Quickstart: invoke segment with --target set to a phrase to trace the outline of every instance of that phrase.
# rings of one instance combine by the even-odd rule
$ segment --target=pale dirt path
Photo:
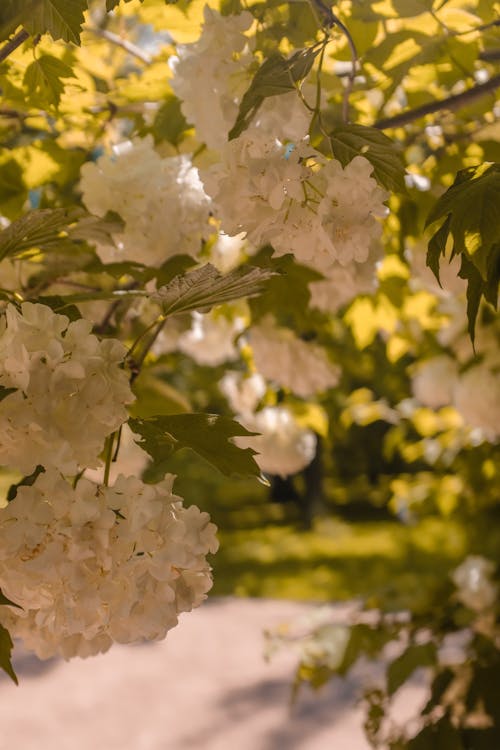
[[[352,708],[364,677],[331,683],[321,693],[312,695],[305,689],[291,715],[288,704],[289,692],[295,659],[290,655],[279,653],[269,665],[263,659],[262,630],[311,610],[314,605],[284,601],[226,598],[209,601],[196,611],[183,616],[179,626],[170,633],[164,642],[137,646],[115,646],[107,654],[84,660],[40,662],[30,655],[20,654],[15,659],[21,685],[17,689],[5,676],[0,677],[0,750],[368,750],[360,725],[361,711]]]

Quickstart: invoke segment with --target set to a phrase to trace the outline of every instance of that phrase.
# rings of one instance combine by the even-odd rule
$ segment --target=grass
[[[269,502],[267,489],[254,480],[225,479],[188,451],[175,454],[172,470],[179,475],[173,488],[190,504],[195,503],[209,512],[219,528],[220,550],[212,560],[214,571],[213,594],[327,601],[338,601],[363,596],[375,607],[380,596],[397,608],[418,604],[418,598],[443,580],[465,555],[468,543],[466,529],[457,521],[431,516],[410,527],[392,519],[345,521],[340,509],[315,520],[312,530],[304,531],[299,528],[297,510],[293,504],[280,505]]]

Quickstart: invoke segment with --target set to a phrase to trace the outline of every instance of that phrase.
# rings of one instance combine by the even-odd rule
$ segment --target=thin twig
[[[111,43],[123,49],[131,55],[147,65],[151,64],[152,60],[151,56],[146,53],[136,45],[116,34],[108,30],[95,27],[83,26],[84,30],[105,39]]]
[[[500,74],[493,77],[485,83],[479,84],[459,94],[453,95],[444,99],[434,101],[392,117],[380,119],[374,123],[374,127],[383,130],[397,127],[405,125],[427,115],[444,110],[453,110],[458,109],[478,99],[500,87]]]
[[[332,9],[321,0],[311,0],[313,6],[322,18],[324,27],[331,28],[336,25],[347,39],[351,54],[351,70],[348,76],[348,82],[343,93],[342,116],[343,122],[347,124],[349,117],[349,100],[354,84],[358,60],[358,53],[353,39],[348,29],[333,12]]]
[[[6,59],[20,46],[29,38],[30,34],[26,30],[22,29],[10,40],[0,49],[0,64]]]

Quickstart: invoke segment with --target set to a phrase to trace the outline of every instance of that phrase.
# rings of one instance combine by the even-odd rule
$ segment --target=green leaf
[[[32,486],[40,474],[45,472],[45,468],[41,465],[37,465],[34,471],[30,475],[23,477],[20,481],[16,483],[11,485],[7,493],[7,501],[10,502],[17,496],[17,492],[20,487],[27,486]]]
[[[93,243],[110,244],[114,244],[113,235],[124,231],[125,223],[121,217],[115,212],[108,211],[104,217],[99,217],[91,215],[83,215],[78,221],[76,225],[68,230],[68,238],[75,240],[88,240]]]
[[[4,670],[9,675],[16,685],[18,684],[18,680],[11,663],[11,655],[13,647],[13,643],[9,633],[1,624],[0,627],[0,668]]]
[[[437,654],[435,644],[431,642],[423,644],[411,645],[397,658],[388,666],[387,673],[387,688],[389,695],[394,694],[404,682],[406,682],[416,669],[420,667],[433,666],[436,662]]]
[[[445,255],[447,239],[449,232],[450,218],[449,216],[439,230],[434,234],[429,243],[426,260],[426,264],[433,272],[439,283],[440,283],[439,265],[440,257]]]
[[[356,156],[360,155],[365,157],[373,166],[373,174],[378,183],[389,191],[406,193],[405,176],[405,168],[402,155],[392,140],[383,133],[375,128],[354,124],[338,126],[330,135],[330,141],[335,158],[339,160],[344,167]]]
[[[265,269],[242,266],[225,275],[220,274],[210,263],[202,267],[182,275],[177,276],[151,296],[152,300],[161,306],[164,315],[168,316],[178,313],[196,310],[205,311],[216,305],[222,304],[244,297],[252,297],[261,293],[265,282],[273,276],[275,272]]]
[[[485,281],[474,264],[468,258],[465,254],[461,256],[461,267],[458,275],[467,281],[467,308],[468,328],[469,334],[473,343],[475,338],[475,324],[482,296],[496,308],[498,304],[498,291],[500,280],[500,244],[495,246],[489,258],[487,275],[489,280]]]
[[[25,201],[28,195],[28,191],[24,181],[22,169],[16,160],[9,157],[6,161],[0,162],[0,213],[9,218],[14,218],[22,208]]]
[[[16,388],[10,388],[2,386],[0,386],[0,402],[9,395],[17,390]]]
[[[454,183],[439,199],[427,218],[426,227],[444,217],[449,218],[448,233],[453,241],[453,254],[466,254],[481,274],[484,280],[487,281],[488,258],[494,245],[500,243],[500,164],[487,162],[476,167],[471,167],[458,172]]]
[[[240,449],[229,440],[236,436],[249,436],[254,434],[232,419],[214,414],[191,413],[158,416],[147,419],[129,419],[129,426],[133,432],[140,435],[141,439],[138,443],[151,457],[159,469],[168,470],[168,458],[175,451],[185,448],[189,448],[200,455],[221,472],[229,476],[234,474],[260,477],[260,470],[253,457],[256,452],[249,448]]]
[[[72,68],[64,63],[60,60],[52,55],[44,54],[37,58],[27,67],[23,80],[23,84],[29,91],[39,95],[42,102],[55,105],[59,104],[61,95],[64,90],[63,78],[68,78],[74,75]]]
[[[305,78],[310,71],[316,57],[321,49],[311,47],[296,51],[290,58],[285,58],[280,54],[274,54],[264,61],[255,75],[249,88],[243,96],[236,121],[228,136],[230,140],[239,136],[247,127],[265,98],[282,94],[296,90],[296,84]]]
[[[122,225],[116,216],[100,218],[92,216],[82,209],[73,207],[71,208],[41,209],[33,210],[11,223],[7,228],[0,232],[0,260],[9,256],[17,256],[31,249],[48,250],[58,246],[66,238],[78,239],[87,238],[111,241],[111,232],[116,231]],[[78,227],[71,226],[78,222]]]
[[[434,724],[427,726],[407,744],[408,750],[465,750],[458,731],[452,724],[447,714]]]
[[[152,130],[156,143],[166,140],[175,146],[181,141],[184,133],[188,128],[187,122],[181,110],[181,103],[179,99],[172,94],[165,98],[156,115],[153,123]]]
[[[0,605],[4,605],[13,606],[22,609],[22,607],[18,604],[14,602],[4,595],[1,589],[0,590]]]
[[[55,41],[60,39],[79,45],[80,39],[81,27],[84,21],[84,12],[88,7],[88,0],[39,0],[33,8],[30,14],[23,19],[23,25],[33,35],[49,33]]]
[[[272,248],[267,247],[260,251],[257,255],[252,257],[252,263],[275,272],[276,275],[269,279],[266,288],[266,294],[251,300],[252,319],[262,317],[269,313],[285,315],[289,319],[293,319],[299,327],[308,327],[311,321],[311,311],[309,307],[310,296],[309,283],[324,279],[323,275],[312,268],[297,263],[293,255],[289,254],[276,258],[271,257],[273,252]]]

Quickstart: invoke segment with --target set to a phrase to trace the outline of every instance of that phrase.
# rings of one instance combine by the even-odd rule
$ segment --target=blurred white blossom
[[[337,385],[340,375],[340,368],[330,361],[325,350],[318,345],[306,342],[297,337],[291,329],[276,326],[271,318],[266,318],[258,325],[251,328],[248,336],[257,370],[266,378],[291,391],[297,395],[305,398]]]
[[[282,406],[277,407],[267,407],[252,415],[246,415],[240,418],[241,423],[249,430],[261,433],[259,436],[235,438],[235,442],[241,447],[252,447],[258,454],[255,459],[262,471],[271,474],[276,474],[284,477],[299,472],[313,460],[315,454],[317,440],[315,434],[310,430],[300,426],[290,410]]]
[[[97,251],[103,262],[136,261],[146,265],[159,266],[175,254],[187,254],[196,257],[200,252],[202,240],[207,238],[213,230],[209,223],[210,209],[210,200],[205,194],[196,169],[186,155],[162,158],[155,150],[152,137],[148,136],[143,139],[137,138],[117,146],[113,154],[100,156],[96,163],[88,162],[82,166],[80,186],[83,201],[88,210],[98,216],[104,216],[109,210],[118,213],[125,222],[124,231],[113,236],[117,246],[98,244]]]
[[[497,599],[498,593],[498,587],[491,579],[496,567],[494,562],[478,555],[470,555],[452,572],[452,579],[457,589],[457,596],[464,605],[473,610],[479,612],[487,609],[493,605]]]

